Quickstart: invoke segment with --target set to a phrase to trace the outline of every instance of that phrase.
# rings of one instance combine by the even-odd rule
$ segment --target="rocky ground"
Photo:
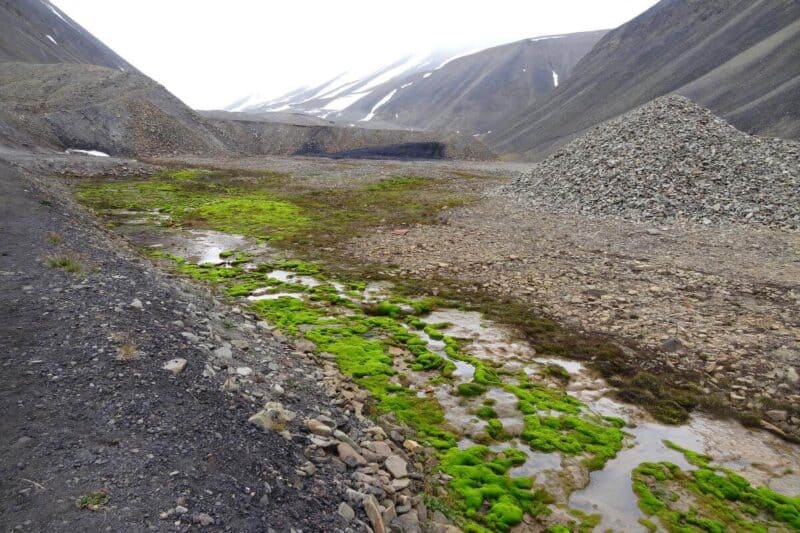
[[[539,207],[531,217],[531,210],[493,197],[479,204],[447,212],[444,225],[381,232],[353,243],[357,257],[393,266],[395,275],[455,279],[487,293],[532,303],[549,315],[584,331],[604,332],[623,340],[627,339],[654,350],[655,358],[633,360],[636,367],[654,369],[664,366],[698,374],[704,390],[723,391],[738,411],[773,409],[771,420],[790,432],[796,432],[800,419],[788,415],[800,407],[798,368],[800,362],[800,234],[751,227],[686,224],[657,225],[618,220],[566,215]]]
[[[364,398],[312,356],[303,345],[293,345],[264,322],[220,302],[208,291],[163,274],[101,228],[69,199],[69,194],[49,177],[42,179],[32,162],[73,174],[146,172],[149,168],[128,160],[56,157],[49,161],[22,157],[0,167],[2,248],[0,254],[3,312],[0,335],[5,350],[0,398],[5,415],[2,421],[2,529],[10,531],[135,531],[146,530],[181,531],[198,528],[235,531],[364,531],[368,522],[378,532],[394,521],[400,530],[414,531],[429,517],[414,485],[421,467],[413,458],[419,447],[396,436],[397,442],[361,414]]]
[[[199,526],[226,530],[327,531],[426,527],[447,530],[445,517],[428,511],[419,496],[428,456],[389,419],[377,426],[363,415],[366,398],[326,360],[289,341],[253,316],[216,300],[212,293],[159,271],[101,228],[70,201],[67,192],[46,175],[143,175],[154,171],[153,165],[108,158],[4,154],[20,167],[2,166],[3,202],[2,299],[6,310],[0,333],[8,354],[3,363],[7,377],[0,392],[5,412],[18,414],[3,419],[3,509],[3,527],[25,530],[98,529],[123,530],[181,530]],[[627,353],[633,364],[642,369],[674,369],[696,374],[703,389],[724,395],[736,412],[756,412],[774,432],[797,435],[800,379],[800,236],[795,232],[755,225],[632,222],[612,217],[571,215],[541,207],[534,211],[494,192],[503,181],[468,179],[472,176],[520,176],[520,166],[491,163],[348,161],[272,157],[239,159],[187,159],[190,164],[274,170],[308,178],[314,187],[345,187],[381,176],[418,175],[461,183],[464,192],[484,200],[440,213],[438,225],[382,228],[347,244],[350,261],[382,264],[390,277],[453,282],[468,289],[529,304],[576,331],[600,332],[644,350]],[[101,503],[98,511],[83,510],[75,503],[94,493]]]
[[[594,128],[535,166],[531,172],[515,180],[504,190],[507,195],[533,207],[544,206],[587,215],[609,215],[648,221],[688,220],[709,224],[717,222],[747,223],[792,228],[800,227],[800,145],[796,142],[753,137],[737,130],[707,110],[680,96],[673,95],[658,99],[624,115]]]
[[[454,281],[466,288],[532,305],[560,322],[581,331],[603,333],[642,349],[630,351],[627,357],[634,368],[673,371],[693,377],[703,390],[725,398],[720,410],[757,415],[776,431],[797,435],[800,424],[800,321],[800,234],[751,222],[706,224],[687,221],[634,221],[615,216],[572,214],[540,204],[534,210],[498,192],[502,183],[495,180],[462,180],[463,192],[484,197],[483,201],[441,213],[440,224],[398,228],[387,227],[349,243],[348,250],[356,261],[382,264],[392,277]],[[341,187],[380,175],[417,174],[448,180],[463,174],[508,177],[518,183],[526,171],[519,166],[498,163],[364,162],[338,162],[296,158],[251,158],[244,160],[189,160],[195,164],[274,169],[296,176],[309,176],[312,187]]]

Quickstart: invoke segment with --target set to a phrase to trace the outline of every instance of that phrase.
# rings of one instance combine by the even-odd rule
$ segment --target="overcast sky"
[[[657,0],[496,0],[475,2],[468,0],[408,0],[387,2],[379,0],[300,1],[226,0],[52,0],[57,6],[143,72],[157,80],[191,106],[198,109],[221,108],[244,95],[257,92],[272,98],[304,85],[313,86],[348,70],[364,71],[391,63],[407,54],[439,49],[469,49],[479,46],[491,46],[529,37],[617,27],[655,4]]]

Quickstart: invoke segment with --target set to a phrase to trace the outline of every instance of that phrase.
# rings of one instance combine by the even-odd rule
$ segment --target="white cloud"
[[[301,85],[314,86],[343,72],[383,66],[409,54],[421,54],[434,49],[462,50],[470,47],[489,46],[531,37],[616,27],[655,4],[655,0],[579,0],[539,1],[499,0],[490,3],[459,0],[407,0],[402,3],[381,1],[340,0],[333,11],[328,2],[229,0],[53,0],[58,7],[142,71],[158,81],[195,108],[219,108],[251,92],[276,97]]]

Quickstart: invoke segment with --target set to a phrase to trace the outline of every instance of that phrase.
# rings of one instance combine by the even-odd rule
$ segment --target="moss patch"
[[[670,531],[693,532],[753,531],[800,531],[800,497],[787,497],[764,487],[754,488],[746,479],[727,469],[711,466],[710,457],[667,443],[669,447],[683,452],[687,459],[697,469],[687,472],[670,462],[642,463],[632,473],[633,490],[637,496],[640,509],[649,517],[653,517]]]
[[[456,498],[454,503],[466,517],[493,531],[507,531],[522,521],[523,514],[527,512],[533,516],[546,512],[546,503],[550,501],[548,495],[542,490],[534,491],[532,478],[513,478],[508,474],[512,467],[525,463],[525,456],[523,452],[510,448],[498,453],[491,452],[486,446],[475,446],[465,450],[451,449],[443,454],[440,470],[453,477],[449,487]]]

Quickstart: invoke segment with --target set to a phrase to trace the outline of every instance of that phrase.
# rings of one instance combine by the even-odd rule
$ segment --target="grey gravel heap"
[[[777,227],[800,228],[800,144],[788,141],[753,137],[736,129],[707,110],[680,96],[672,95],[658,99],[593,129],[538,164],[530,174],[519,177],[502,191],[528,204],[590,215],[609,215],[644,221],[689,220],[705,223],[759,223]]]

